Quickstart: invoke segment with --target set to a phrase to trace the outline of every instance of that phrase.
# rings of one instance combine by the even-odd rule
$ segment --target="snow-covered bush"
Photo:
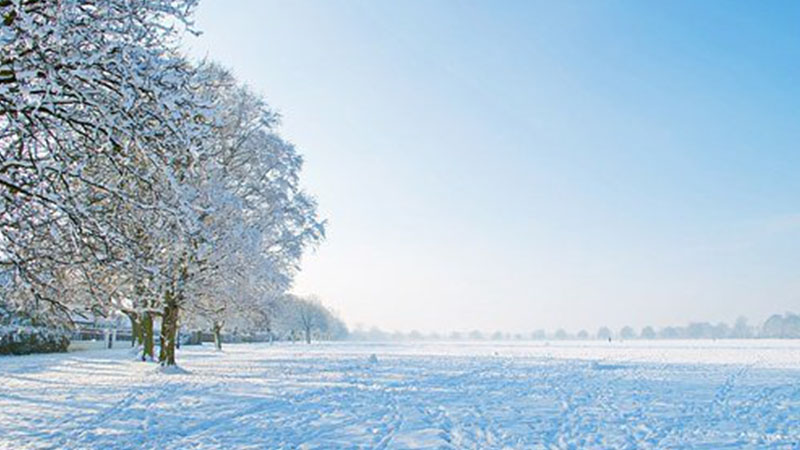
[[[51,328],[20,325],[4,325],[0,327],[0,354],[6,355],[9,354],[20,355],[34,353],[66,352],[70,342],[68,335],[63,331]]]
[[[50,317],[43,317],[32,312],[13,308],[0,296],[0,355],[14,354],[18,355],[36,353],[66,352],[70,342],[69,337],[64,326]]]

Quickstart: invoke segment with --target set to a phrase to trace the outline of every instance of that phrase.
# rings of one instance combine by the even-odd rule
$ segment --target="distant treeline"
[[[575,332],[559,329],[552,332],[541,329],[528,333],[508,333],[499,331],[488,333],[476,330],[467,332],[433,333],[422,333],[418,331],[404,332],[387,332],[374,327],[369,329],[357,328],[350,333],[350,338],[356,340],[533,340],[579,340],[598,339],[602,340],[663,339],[742,339],[757,338],[800,339],[800,315],[792,313],[771,315],[761,326],[750,325],[745,317],[738,318],[733,325],[722,322],[714,324],[707,322],[693,322],[683,326],[670,326],[658,329],[648,325],[638,330],[628,325],[616,331],[604,325],[593,332],[582,330]]]

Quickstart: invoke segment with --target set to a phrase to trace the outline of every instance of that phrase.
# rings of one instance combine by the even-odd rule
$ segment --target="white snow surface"
[[[177,356],[182,370],[159,371],[155,364],[136,361],[128,349],[0,358],[0,448],[126,449],[143,448],[173,449],[416,448],[468,449],[591,448],[800,448],[800,341],[737,341],[497,342],[266,344],[230,344],[220,353],[207,346],[182,348]]]

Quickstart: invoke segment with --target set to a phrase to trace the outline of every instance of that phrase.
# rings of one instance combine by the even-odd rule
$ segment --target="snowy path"
[[[197,449],[238,448],[665,448],[800,448],[800,342],[732,342],[568,343],[545,345],[541,343],[395,344],[231,345],[221,354],[207,348],[185,348],[178,357],[188,374],[161,374],[152,365],[135,362],[126,350],[0,358],[0,448],[121,448]],[[367,361],[372,352],[379,356],[377,364]]]

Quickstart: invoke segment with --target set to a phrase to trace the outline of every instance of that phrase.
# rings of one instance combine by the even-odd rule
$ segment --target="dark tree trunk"
[[[131,323],[131,347],[135,347],[138,344],[142,344],[141,340],[140,327],[139,322],[133,314],[128,314],[129,319]]]
[[[161,337],[161,343],[159,361],[162,366],[171,366],[175,365],[175,357],[176,337],[178,325],[178,316],[179,310],[174,293],[168,292],[165,295],[166,305],[164,309],[164,313],[162,318]]]
[[[152,312],[144,312],[140,324],[140,330],[139,332],[141,341],[143,346],[142,361],[150,360],[154,360],[154,344],[153,321]]]
[[[216,322],[213,324],[213,328],[212,330],[214,338],[214,342],[217,349],[221,351],[222,349],[221,332],[223,325],[217,322]]]
[[[161,317],[161,325],[159,334],[160,338],[160,344],[158,361],[163,365],[166,357],[166,346],[167,310],[165,309]]]

